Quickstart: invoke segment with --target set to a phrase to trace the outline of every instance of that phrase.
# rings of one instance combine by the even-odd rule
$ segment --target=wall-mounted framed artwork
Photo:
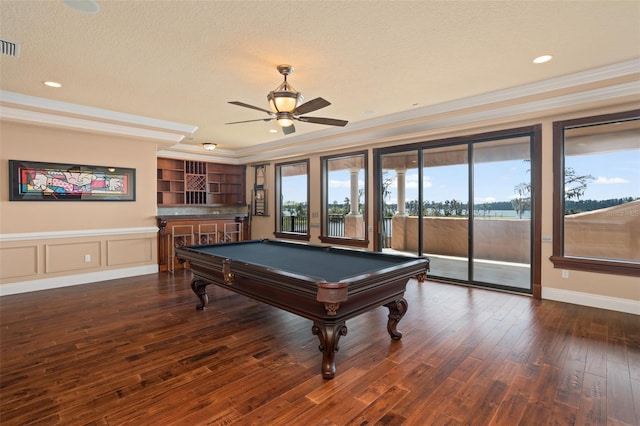
[[[9,201],[135,201],[135,169],[110,166],[100,166],[9,160]]]
[[[253,204],[254,206],[253,212],[254,216],[268,216],[266,192],[265,186],[266,168],[267,164],[261,164],[259,165],[254,165],[255,172],[254,177],[254,187],[252,193]]]

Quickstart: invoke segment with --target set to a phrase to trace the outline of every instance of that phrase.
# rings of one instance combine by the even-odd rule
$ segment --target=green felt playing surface
[[[248,242],[195,247],[189,247],[193,250],[229,259],[233,262],[241,262],[292,273],[330,282],[337,282],[360,275],[375,272],[407,262],[413,259],[397,256],[390,256],[378,253],[343,250],[333,250],[317,246],[295,245],[273,241],[254,241]]]

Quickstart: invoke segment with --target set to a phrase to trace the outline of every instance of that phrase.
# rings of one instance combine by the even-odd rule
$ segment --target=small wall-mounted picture
[[[135,201],[135,169],[110,166],[97,166],[70,164],[9,160],[9,201]]]
[[[262,189],[254,189],[254,216],[267,216],[266,205],[266,190]]]

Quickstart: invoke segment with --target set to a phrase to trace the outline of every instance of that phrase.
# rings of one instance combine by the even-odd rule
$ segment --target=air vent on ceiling
[[[0,40],[0,54],[5,55],[11,56],[18,57],[20,52],[20,48],[19,44],[10,41],[4,40]]]

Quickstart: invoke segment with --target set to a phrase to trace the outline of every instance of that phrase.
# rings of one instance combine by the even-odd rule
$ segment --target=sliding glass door
[[[449,281],[532,293],[533,223],[534,188],[533,171],[533,128],[526,128],[528,132],[505,132],[412,145],[404,151],[399,147],[375,150],[381,200],[379,213],[379,247],[384,250],[431,257],[430,277]]]
[[[456,145],[428,148],[423,149],[423,180],[423,209],[422,214],[423,236],[422,241],[423,252],[432,258],[431,269],[431,275],[466,282],[468,281],[469,228],[469,217],[467,205],[469,194],[468,148],[467,144]]]
[[[389,154],[382,157],[381,162],[381,191],[382,197],[381,228],[382,238],[381,247],[390,250],[412,254],[419,254],[418,240],[416,236],[419,232],[417,220],[419,201],[419,186],[418,151],[412,150],[403,152]]]
[[[472,253],[472,282],[507,288],[530,289],[531,237],[531,146],[529,137],[512,138],[482,142],[473,144],[473,218],[471,238],[473,242]]]

